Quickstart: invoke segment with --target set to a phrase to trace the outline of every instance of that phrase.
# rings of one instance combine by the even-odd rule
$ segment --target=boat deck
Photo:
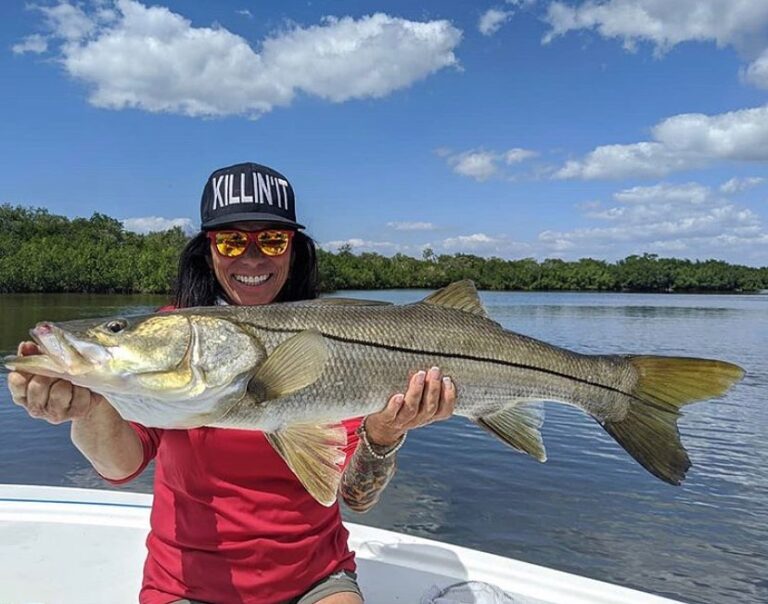
[[[18,485],[0,485],[0,604],[127,604],[136,602],[140,584],[151,500],[150,495],[111,491]],[[359,579],[368,604],[427,604],[424,594],[463,581],[479,581],[492,584],[504,590],[516,604],[671,604],[671,600],[506,558],[448,544],[355,524],[347,523],[351,546],[357,553]]]

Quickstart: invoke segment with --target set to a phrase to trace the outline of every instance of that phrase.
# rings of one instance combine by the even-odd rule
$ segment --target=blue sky
[[[69,216],[89,216],[96,210],[124,220],[127,228],[140,231],[179,223],[193,232],[199,224],[199,195],[210,171],[242,160],[266,164],[284,173],[295,188],[300,219],[319,243],[331,251],[347,241],[355,249],[420,256],[426,246],[438,253],[468,252],[485,256],[615,260],[637,252],[768,266],[768,3],[763,0],[577,0],[371,2],[361,1],[256,3],[244,0],[137,2],[133,0],[4,2],[0,7],[0,68],[4,92],[0,97],[0,202],[45,208]]]

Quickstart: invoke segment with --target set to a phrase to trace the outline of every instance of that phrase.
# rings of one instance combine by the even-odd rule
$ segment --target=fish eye
[[[106,323],[105,328],[109,331],[113,333],[118,333],[124,330],[127,326],[127,321],[123,319],[116,319]]]

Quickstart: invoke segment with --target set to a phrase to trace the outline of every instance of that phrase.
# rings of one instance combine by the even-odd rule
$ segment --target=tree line
[[[389,257],[374,253],[354,254],[348,245],[334,253],[318,249],[321,290],[412,288],[434,289],[460,279],[473,279],[479,289],[535,291],[547,290],[659,292],[751,292],[768,289],[768,267],[751,267],[714,260],[697,261],[659,257],[654,254],[633,255],[613,263],[586,257],[577,261],[486,258],[470,254],[438,255],[428,248],[419,259],[399,253]],[[35,209],[0,204],[0,292],[77,292],[168,293],[173,286],[179,254],[189,239],[179,227],[146,235],[126,231],[120,221],[97,212],[87,219],[59,216],[40,208]]]
[[[180,228],[142,235],[126,231],[120,221],[100,213],[94,213],[89,219],[79,218],[72,219],[52,214],[44,209],[33,209],[0,205],[0,292],[77,292],[164,293],[170,291],[175,276],[179,254],[188,239]]]

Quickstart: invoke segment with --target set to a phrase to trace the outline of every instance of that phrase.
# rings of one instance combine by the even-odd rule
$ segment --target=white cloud
[[[388,222],[387,226],[399,231],[424,231],[435,230],[436,226],[430,222]]]
[[[707,258],[731,253],[734,258],[744,259],[739,254],[746,252],[753,257],[765,253],[768,236],[758,215],[748,209],[719,196],[710,188],[697,183],[673,184],[662,183],[653,186],[628,188],[613,195],[614,205],[604,209],[593,207],[585,210],[585,216],[604,224],[565,231],[548,230],[539,234],[539,241],[543,248],[555,251],[578,250],[579,255],[593,254],[615,258],[642,252],[673,253],[690,257]]]
[[[29,53],[40,54],[46,52],[48,47],[47,39],[41,35],[37,34],[33,34],[24,38],[21,42],[12,46],[12,52],[15,54],[22,54]]]
[[[639,42],[648,42],[655,46],[657,53],[663,53],[678,44],[689,41],[714,42],[718,47],[733,46],[742,52],[748,53],[763,49],[767,40],[768,16],[768,3],[761,0],[587,0],[576,6],[569,5],[559,1],[550,3],[545,19],[552,28],[544,38],[545,42],[574,30],[595,30],[603,37],[620,39],[628,50],[633,50]]]
[[[471,235],[454,237],[455,238],[447,238],[442,242],[444,247],[454,247],[477,246],[485,246],[489,244],[494,244],[498,242],[498,240],[483,233],[476,233]]]
[[[762,162],[768,160],[768,105],[762,107],[739,110],[712,116],[701,114],[681,114],[665,119],[652,129],[654,141],[620,145],[607,145],[598,147],[581,159],[569,161],[554,174],[555,178],[605,179],[635,177],[654,177],[663,176],[675,171],[702,167],[715,161],[722,160]]]
[[[622,203],[639,205],[644,204],[666,204],[671,203],[684,205],[688,204],[699,205],[712,199],[712,191],[706,186],[693,182],[677,184],[662,183],[650,186],[637,186],[622,190],[614,194],[614,199]]]
[[[740,71],[742,81],[768,90],[768,3],[763,0],[586,0],[575,6],[558,1],[550,3],[545,19],[552,28],[544,37],[545,43],[574,30],[594,30],[604,37],[619,39],[627,51],[635,51],[638,43],[644,42],[654,45],[655,56],[661,56],[675,46],[685,42],[713,42],[719,47],[733,46],[743,57],[753,61]]]
[[[757,186],[763,183],[765,179],[761,177],[750,177],[740,178],[734,177],[721,185],[719,189],[722,193],[729,194],[738,193]]]
[[[496,33],[505,22],[510,19],[514,13],[511,11],[507,11],[491,8],[486,11],[480,18],[478,24],[478,28],[481,33],[486,36],[490,36]]]
[[[747,161],[764,161],[768,159],[768,105],[761,107],[734,111],[712,116],[701,114],[681,114],[664,120],[653,129],[654,138],[662,143],[666,148],[676,152],[691,154],[700,154],[707,157]]]
[[[241,9],[236,11],[236,14],[238,14],[246,17],[250,19],[253,19],[253,15],[250,10],[246,8],[247,9]]]
[[[504,159],[507,164],[512,164],[521,162],[534,157],[538,156],[538,153],[534,151],[521,148],[513,148],[504,153]]]
[[[662,182],[651,186],[635,186],[617,191],[605,202],[591,200],[575,206],[581,213],[581,227],[561,230],[553,229],[540,232],[536,239],[529,241],[515,240],[504,234],[484,232],[457,235],[417,245],[359,239],[328,242],[322,246],[333,251],[343,244],[350,244],[354,252],[374,251],[388,255],[398,252],[419,257],[427,246],[437,254],[467,253],[487,257],[517,258],[534,257],[538,258],[557,257],[572,260],[590,256],[610,260],[647,252],[691,258],[719,258],[739,263],[765,264],[765,255],[768,251],[768,233],[757,213],[723,195],[719,188],[706,186],[697,182],[669,183]],[[737,188],[750,179],[739,179]]]
[[[176,227],[181,227],[184,232],[188,234],[193,234],[198,231],[193,224],[192,220],[188,218],[165,218],[154,216],[147,217],[129,218],[121,221],[126,229],[133,232],[144,234],[151,232],[164,231]]]
[[[70,42],[75,42],[83,39],[91,33],[97,26],[96,20],[99,16],[88,16],[80,7],[64,2],[60,2],[59,4],[49,7],[42,6],[38,8],[45,16],[48,25],[58,37],[62,38]]]
[[[490,36],[496,33],[501,27],[505,23],[515,14],[515,10],[505,10],[500,7],[494,7],[485,11],[478,20],[478,29],[484,36]],[[525,8],[535,3],[538,0],[506,0],[506,5],[517,8]]]
[[[499,157],[493,153],[482,151],[472,151],[463,153],[453,157],[450,161],[452,163],[454,171],[460,175],[467,176],[479,181],[484,181],[496,174],[498,169],[496,163]]]
[[[756,59],[745,68],[741,73],[742,80],[759,88],[768,89],[768,48]]]
[[[509,165],[521,162],[538,155],[536,152],[520,148],[514,148],[505,152],[499,153],[483,150],[474,150],[458,153],[453,153],[444,149],[437,150],[437,154],[446,159],[448,163],[457,174],[473,178],[478,181],[484,181],[500,174],[500,163],[503,162]]]
[[[351,238],[344,240],[335,240],[321,243],[320,246],[325,249],[335,252],[339,250],[341,247],[348,246],[355,252],[369,251],[383,253],[394,253],[408,248],[394,242],[384,241],[365,240],[360,238]]]
[[[483,255],[494,255],[508,257],[521,254],[530,253],[531,248],[529,244],[512,240],[505,236],[490,236],[484,233],[475,233],[470,235],[463,235],[447,238],[435,245],[436,250],[448,253],[466,253],[471,252]]]
[[[662,176],[677,169],[681,170],[690,167],[690,162],[683,158],[679,158],[659,143],[645,142],[625,145],[604,145],[596,148],[581,160],[570,160],[554,174],[554,178],[567,179],[578,178],[587,180],[594,179],[617,179],[633,177],[653,177]]]
[[[534,248],[530,244],[512,240],[505,236],[491,236],[484,233],[476,233],[469,235],[461,235],[436,241],[416,244],[406,244],[389,241],[368,240],[361,238],[328,241],[320,244],[322,248],[335,253],[343,246],[350,246],[352,253],[375,252],[387,255],[402,253],[417,257],[421,257],[425,248],[430,248],[437,254],[472,253],[484,256],[513,257],[526,256],[534,254]]]
[[[335,102],[386,95],[409,86],[443,68],[458,65],[453,51],[461,39],[461,32],[446,21],[414,22],[380,13],[360,18],[326,18],[322,24],[306,27],[294,26],[262,41],[258,53],[243,38],[221,27],[193,27],[190,21],[162,6],[148,7],[133,0],[116,0],[112,11],[103,7],[91,14],[67,2],[43,10],[61,45],[61,62],[69,75],[91,85],[90,103],[100,107],[119,109],[133,107],[155,112],[172,112],[192,116],[247,115],[255,118],[277,106],[288,106],[297,94],[305,93]]]

